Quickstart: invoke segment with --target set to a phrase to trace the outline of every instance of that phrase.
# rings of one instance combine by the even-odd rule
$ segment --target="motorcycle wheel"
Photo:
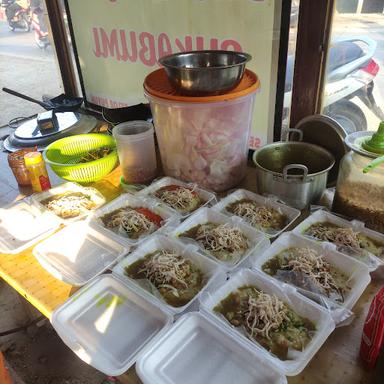
[[[14,30],[15,32],[15,27],[13,25],[9,24],[8,23],[9,30],[13,32]]]
[[[30,30],[30,24],[24,17],[20,22],[22,31],[27,32],[31,31]]]
[[[361,108],[354,103],[348,100],[341,100],[325,108],[323,113],[328,116],[335,120],[343,127],[347,134],[353,133],[359,131],[367,131],[367,121],[365,116]]]

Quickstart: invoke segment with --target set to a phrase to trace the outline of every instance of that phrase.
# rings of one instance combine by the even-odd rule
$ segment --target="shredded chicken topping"
[[[81,193],[67,193],[60,196],[55,197],[46,203],[44,201],[43,204],[50,210],[54,211],[58,215],[64,218],[69,217],[78,216],[81,212],[81,210],[87,210],[92,209],[95,205],[89,197]]]
[[[309,228],[308,233],[309,234],[317,238],[317,239],[332,242],[337,244],[355,248],[360,248],[360,245],[358,237],[358,232],[356,232],[351,228],[330,227],[322,223],[318,223],[313,225]]]
[[[264,206],[258,206],[250,202],[241,202],[234,207],[233,213],[244,218],[253,226],[260,225],[263,227],[267,227],[271,222],[273,218],[273,215],[271,210]]]
[[[178,254],[174,252],[165,250],[160,250],[145,262],[145,266],[139,272],[139,274],[143,272],[148,280],[149,280],[159,288],[167,288],[175,292],[176,296],[178,293],[176,288],[174,285],[178,283],[182,288],[187,288],[188,284],[185,280],[186,275],[190,272],[190,264]]]
[[[166,190],[158,191],[156,194],[159,198],[167,204],[174,208],[183,210],[188,208],[190,206],[191,202],[195,197],[193,190],[180,186],[181,187],[171,190]]]
[[[248,248],[248,243],[247,238],[238,228],[232,227],[228,223],[222,224],[215,227],[213,229],[206,226],[202,226],[202,231],[197,232],[196,241],[201,242],[203,246],[207,249],[215,252],[220,251],[232,251],[230,252],[242,251]]]
[[[146,218],[146,216],[135,210],[129,208],[127,209],[123,209],[117,212],[110,219],[107,223],[107,227],[113,228],[121,226],[125,231],[130,232],[137,232],[143,230],[150,230],[154,224],[150,220]]]
[[[260,292],[255,289],[257,297],[249,296],[248,301],[248,308],[245,312],[246,320],[246,325],[251,332],[251,338],[254,334],[258,334],[270,339],[269,331],[278,329],[284,321],[288,319],[287,315],[288,309],[285,304],[274,295],[270,295],[263,292]]]
[[[328,292],[332,290],[340,291],[340,289],[329,271],[331,266],[326,262],[322,256],[312,249],[308,248],[294,248],[290,250],[294,253],[294,258],[290,259],[287,264],[282,266],[282,268],[300,272],[306,274],[312,281],[323,289]]]

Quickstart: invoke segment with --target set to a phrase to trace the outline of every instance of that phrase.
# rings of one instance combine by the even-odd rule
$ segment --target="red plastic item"
[[[376,295],[372,301],[364,326],[360,350],[360,357],[367,369],[372,369],[374,368],[379,354],[384,345],[384,286]]]

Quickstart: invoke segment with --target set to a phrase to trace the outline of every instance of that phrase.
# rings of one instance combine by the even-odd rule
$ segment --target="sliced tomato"
[[[150,210],[146,208],[142,207],[137,207],[139,208],[135,208],[136,211],[142,214],[149,220],[155,224],[159,227],[161,227],[163,219],[162,217],[156,214]]]
[[[195,197],[198,196],[197,192],[194,191],[190,188],[182,186],[176,185],[168,185],[162,188],[165,190],[167,190],[172,191],[177,190],[181,188],[185,188],[190,190]]]

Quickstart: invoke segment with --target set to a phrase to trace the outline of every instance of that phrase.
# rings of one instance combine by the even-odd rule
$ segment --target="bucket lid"
[[[197,102],[202,103],[213,102],[217,102],[235,99],[245,96],[254,92],[260,87],[260,83],[259,79],[255,73],[247,69],[245,71],[242,79],[238,86],[225,94],[210,96],[188,96],[178,93],[171,85],[166,74],[165,70],[161,68],[150,73],[144,80],[144,89],[149,95],[173,101],[186,102]]]

